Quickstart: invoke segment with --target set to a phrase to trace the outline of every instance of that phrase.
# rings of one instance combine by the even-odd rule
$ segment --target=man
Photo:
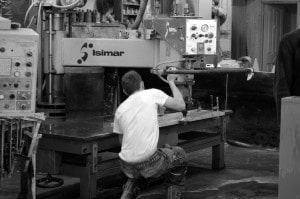
[[[129,179],[125,185],[121,199],[131,199],[136,198],[139,193],[143,183],[146,179],[159,177],[166,173],[166,181],[168,186],[167,191],[167,199],[179,199],[184,185],[186,169],[186,154],[182,148],[178,147],[173,147],[167,146],[163,148],[157,148],[158,138],[159,140],[158,107],[164,107],[169,108],[177,111],[181,111],[185,110],[185,103],[181,94],[174,82],[177,77],[176,75],[169,75],[167,79],[173,95],[173,97],[169,96],[162,91],[157,89],[144,89],[144,84],[139,74],[134,71],[129,71],[121,78],[121,84],[124,92],[128,97],[118,108],[115,114],[113,132],[119,134],[121,145],[121,151],[119,155],[121,162],[122,169]]]
[[[277,108],[277,117],[280,124],[281,98],[289,96],[300,96],[300,28],[283,36],[280,42],[277,56],[275,64],[275,72],[273,92]]]

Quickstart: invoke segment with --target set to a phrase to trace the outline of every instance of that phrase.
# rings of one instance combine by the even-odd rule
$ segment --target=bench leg
[[[225,167],[224,152],[224,142],[219,143],[221,144],[212,147],[212,169],[223,169]]]
[[[91,170],[91,165],[81,166],[75,165],[63,164],[63,172],[66,176],[67,175],[80,178],[80,199],[92,199],[96,197],[97,181],[97,173],[92,173]]]

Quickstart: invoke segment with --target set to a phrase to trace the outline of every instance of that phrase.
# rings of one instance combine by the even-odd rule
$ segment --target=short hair
[[[142,82],[142,78],[141,77],[136,71],[132,70],[130,70],[130,71],[124,74],[121,80],[121,84],[124,91],[125,91],[127,95],[131,95],[132,94],[136,91],[140,89],[140,83]]]

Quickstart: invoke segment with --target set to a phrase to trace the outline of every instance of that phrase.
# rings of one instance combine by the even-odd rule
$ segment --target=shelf
[[[135,6],[139,7],[140,5],[139,4],[129,3],[123,3],[124,6]]]
[[[125,16],[136,16],[138,14],[122,14]]]

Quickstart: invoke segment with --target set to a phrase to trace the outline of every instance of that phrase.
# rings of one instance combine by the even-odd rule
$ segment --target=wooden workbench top
[[[43,137],[51,137],[56,138],[76,140],[85,141],[89,141],[93,139],[115,136],[112,132],[112,124],[113,120],[112,118],[107,120],[100,116],[90,118],[85,119],[87,120],[68,120],[61,122],[50,124],[43,124],[40,132],[43,133]],[[224,111],[199,110],[198,110],[189,110],[186,117],[186,123],[190,122],[212,118],[220,117],[225,115]],[[183,116],[181,112],[176,112],[174,113],[169,113],[158,117],[160,129],[161,128],[174,125],[180,125]]]

